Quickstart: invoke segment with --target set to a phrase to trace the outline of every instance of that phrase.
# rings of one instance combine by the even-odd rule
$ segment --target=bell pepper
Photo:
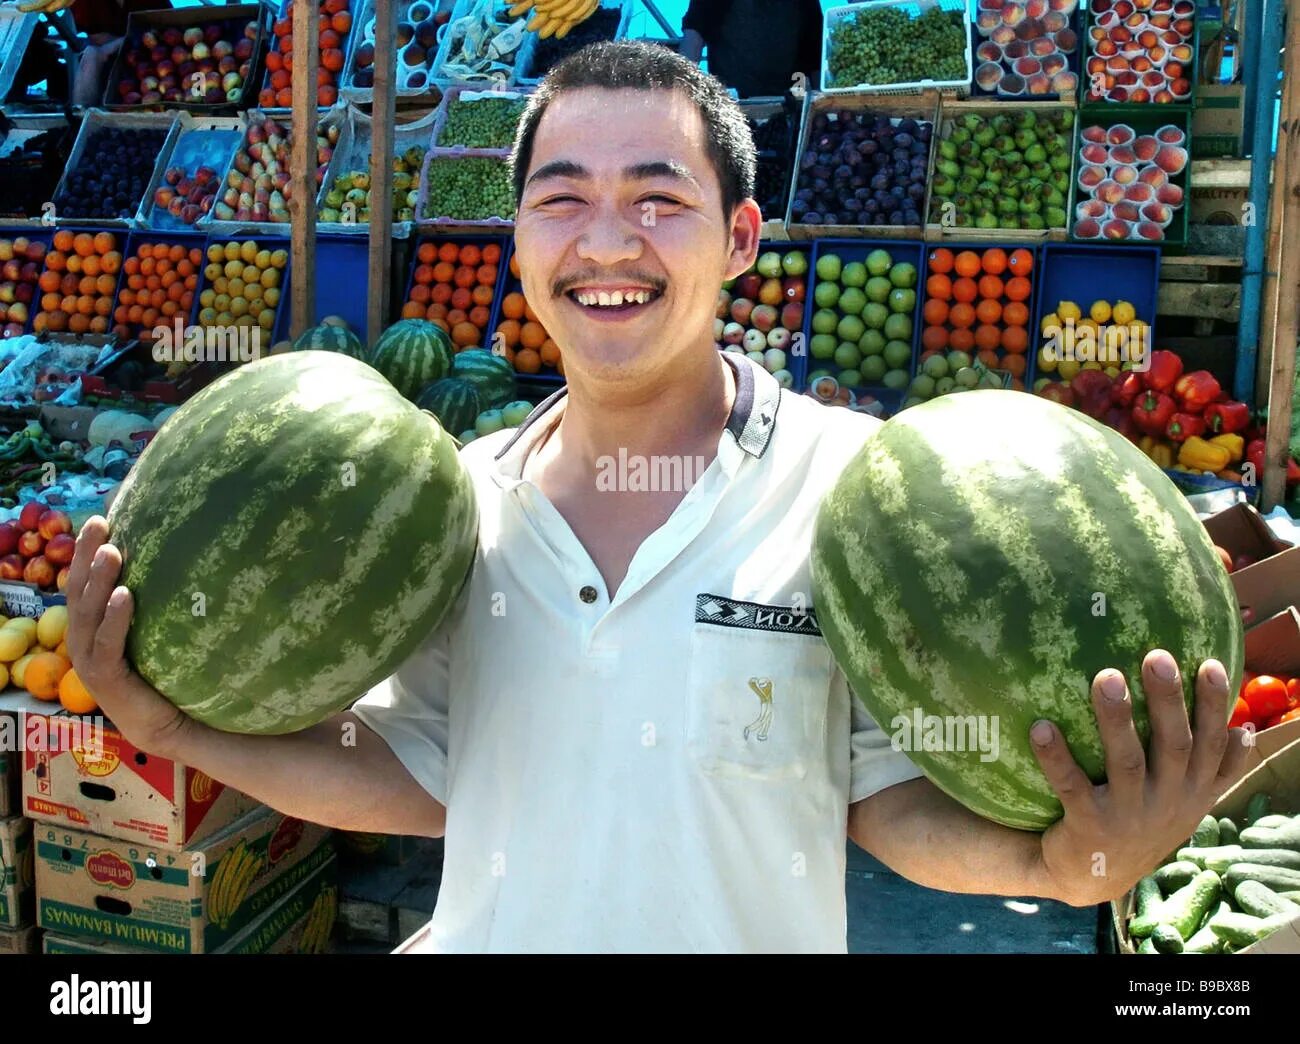
[[[1230,454],[1230,463],[1235,464],[1240,462],[1244,459],[1245,443],[1241,435],[1233,433],[1226,433],[1214,436],[1207,441],[1215,445],[1219,445],[1228,449]]]
[[[1162,392],[1148,390],[1145,394],[1138,398],[1133,405],[1131,412],[1136,427],[1142,432],[1156,436],[1163,436],[1167,426],[1176,411],[1176,404],[1173,398]]]
[[[1177,398],[1182,410],[1187,413],[1202,414],[1206,408],[1216,401],[1223,392],[1216,378],[1208,370],[1198,370],[1183,375],[1175,382],[1173,395]]]
[[[1183,373],[1183,362],[1176,353],[1166,350],[1156,350],[1151,353],[1149,369],[1142,375],[1144,389],[1160,392],[1169,392]]]
[[[1215,445],[1197,436],[1193,436],[1186,439],[1182,444],[1178,454],[1179,463],[1192,470],[1206,472],[1217,472],[1223,470],[1229,462],[1230,452],[1226,447]]]
[[[1246,403],[1229,400],[1210,404],[1205,410],[1205,421],[1210,431],[1217,434],[1226,434],[1244,431],[1250,423],[1250,408]]]
[[[1266,441],[1264,436],[1250,441],[1245,448],[1245,460],[1254,467],[1255,482],[1259,483],[1262,479],[1264,464]],[[1289,486],[1300,482],[1300,466],[1294,459],[1288,458],[1285,484]]]
[[[1184,442],[1188,437],[1204,435],[1205,431],[1205,423],[1201,416],[1179,412],[1174,414],[1167,425],[1164,433],[1166,437],[1175,442]]]
[[[1117,405],[1111,405],[1100,419],[1107,425],[1118,432],[1130,441],[1136,443],[1138,439],[1138,432],[1132,418],[1130,410]]]
[[[1127,408],[1131,406],[1143,391],[1142,374],[1130,371],[1121,373],[1113,382],[1111,390],[1111,400],[1113,404]]]
[[[1138,446],[1145,455],[1164,470],[1173,466],[1173,450],[1170,445],[1150,435],[1143,435],[1138,442]]]

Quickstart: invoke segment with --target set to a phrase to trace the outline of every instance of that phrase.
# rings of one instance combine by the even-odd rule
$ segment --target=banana
[[[234,915],[243,904],[246,899],[253,881],[261,866],[261,859],[248,851],[247,860],[241,868],[234,887],[228,919]]]
[[[562,27],[567,23],[551,18],[539,29],[537,34],[540,39],[546,39],[555,34],[558,28]]]
[[[566,22],[571,20],[572,16],[585,7],[589,0],[557,0],[548,12],[552,18]]]
[[[232,848],[221,860],[214,875],[209,887],[208,904],[208,915],[210,922],[219,925],[223,922],[223,898],[229,880],[232,874],[232,869],[236,848]]]
[[[517,18],[525,13],[534,7],[534,0],[521,0],[510,8],[508,13],[511,18]]]

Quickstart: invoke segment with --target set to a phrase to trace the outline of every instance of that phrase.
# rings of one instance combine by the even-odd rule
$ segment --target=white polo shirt
[[[563,392],[540,404],[522,428],[474,441],[461,454],[475,484],[480,513],[479,546],[472,575],[447,621],[396,674],[366,695],[354,709],[447,811],[443,877],[426,947],[439,952],[519,951],[546,952],[845,952],[845,859],[847,804],[920,774],[854,700],[816,625],[808,557],[818,501],[880,422],[788,393],[761,367],[730,353],[738,377],[735,405],[713,460],[664,525],[641,544],[612,602],[594,564],[559,513],[520,472],[529,450],[563,413]]]

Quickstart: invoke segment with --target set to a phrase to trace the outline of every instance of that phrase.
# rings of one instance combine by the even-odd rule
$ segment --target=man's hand
[[[190,719],[131,670],[123,653],[133,611],[133,602],[128,588],[115,585],[123,563],[119,550],[107,542],[109,534],[106,519],[95,515],[84,524],[78,539],[66,590],[69,614],[67,645],[77,674],[115,726],[134,746],[151,753],[164,753],[178,732],[190,724]]]
[[[1058,728],[1046,722],[1035,723],[1030,738],[1042,768],[1064,806],[1065,816],[1041,836],[1041,867],[1057,895],[1076,906],[1090,905],[1121,896],[1191,834],[1198,822],[1240,774],[1247,746],[1243,729],[1227,730],[1228,682],[1223,666],[1216,660],[1206,660],[1197,673],[1194,710],[1195,732],[1190,729],[1177,665],[1170,653],[1155,649],[1145,658],[1141,678],[1151,725],[1149,749],[1145,754],[1133,724],[1131,700],[1123,676],[1116,670],[1101,671],[1093,681],[1092,696],[1105,752],[1106,783],[1096,787],[1076,764]]]

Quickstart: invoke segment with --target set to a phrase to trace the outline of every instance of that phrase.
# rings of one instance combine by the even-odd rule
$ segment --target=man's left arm
[[[1035,723],[1030,740],[1043,771],[1063,804],[1065,816],[1042,834],[1011,829],[976,816],[923,778],[891,786],[849,806],[848,836],[896,872],[922,885],[953,892],[1042,897],[1084,907],[1121,896],[1182,842],[1223,792],[1239,778],[1247,745],[1243,731],[1227,729],[1228,683],[1222,664],[1212,660],[1202,664],[1196,679],[1193,728],[1189,722],[1176,663],[1168,653],[1156,650],[1144,660],[1141,682],[1151,722],[1151,741],[1145,753],[1134,727],[1130,694],[1119,671],[1103,670],[1093,682],[1092,698],[1105,751],[1106,784],[1094,785],[1075,762],[1058,728],[1048,722]]]

